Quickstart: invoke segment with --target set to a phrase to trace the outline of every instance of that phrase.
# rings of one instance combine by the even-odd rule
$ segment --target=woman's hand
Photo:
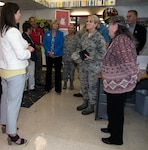
[[[145,70],[140,70],[138,74],[137,82],[140,82],[141,80],[148,79],[148,73],[147,75]]]
[[[52,58],[55,58],[55,56],[53,52],[49,52],[49,56]]]
[[[35,49],[31,46],[29,44],[27,49],[31,52],[35,51],[33,50]]]
[[[83,60],[91,60],[92,58],[86,54],[83,54],[87,57]]]

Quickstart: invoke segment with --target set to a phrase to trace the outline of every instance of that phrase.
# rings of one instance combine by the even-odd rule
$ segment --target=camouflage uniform
[[[86,32],[84,28],[76,32],[77,37],[81,39],[81,38],[85,32]]]
[[[98,79],[97,77],[101,70],[101,62],[105,54],[106,50],[106,43],[104,39],[100,33],[96,31],[97,32],[93,33],[89,38],[88,35],[89,34],[88,32],[83,35],[81,39],[81,50],[87,50],[91,58],[91,60],[86,60],[82,61],[79,65],[79,75],[81,84],[82,92],[84,103],[88,103],[93,105],[96,103],[97,97],[97,83]]]
[[[77,36],[75,35],[66,35],[64,39],[64,52],[63,61],[64,65],[63,72],[63,79],[66,83],[68,80],[68,76],[69,74],[70,81],[73,82],[74,80],[75,64],[72,60],[71,57],[72,53],[76,51],[76,47],[78,40]]]

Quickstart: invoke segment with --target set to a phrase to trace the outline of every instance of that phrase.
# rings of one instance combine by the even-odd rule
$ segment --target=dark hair
[[[17,28],[17,23],[16,23],[14,14],[20,9],[18,5],[15,3],[7,2],[9,3],[6,3],[3,7],[1,11],[1,21],[0,28],[1,34],[2,36],[2,32],[7,32],[7,31],[10,27],[14,27]],[[3,30],[4,26],[6,30]]]
[[[138,17],[138,12],[135,10],[130,10],[127,12],[131,12],[135,14],[134,15]]]
[[[127,22],[123,16],[113,16],[115,17],[111,17],[109,20],[109,23],[116,24],[118,24],[118,29],[115,33],[115,37],[121,34],[123,34],[130,38],[131,40],[135,41],[134,37],[133,36],[129,30],[129,26]]]
[[[22,26],[23,32],[27,32],[28,29],[31,29],[31,24],[29,22],[25,22],[25,24],[24,22]]]

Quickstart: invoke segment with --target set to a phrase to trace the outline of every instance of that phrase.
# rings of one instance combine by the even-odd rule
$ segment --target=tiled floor
[[[54,90],[54,89],[49,93],[44,96],[36,103],[32,107],[28,108],[21,108],[20,115],[18,121],[18,128],[19,126],[18,134],[28,140],[27,144],[19,146],[14,144],[10,146],[7,143],[7,135],[0,133],[0,149],[3,150],[148,150],[148,117],[144,117],[139,114],[135,111],[134,106],[125,106],[125,115],[124,138],[124,145],[120,146],[107,145],[101,142],[101,137],[108,137],[110,134],[101,133],[100,128],[102,127],[106,127],[107,123],[107,120],[99,120],[95,121],[95,115],[94,113],[90,115],[86,116],[81,115],[81,112],[76,111],[77,106],[82,103],[82,98],[77,98],[73,97],[73,94],[79,92],[79,83],[78,79],[75,83],[75,90],[70,90],[68,89],[63,91],[61,95],[57,95]]]

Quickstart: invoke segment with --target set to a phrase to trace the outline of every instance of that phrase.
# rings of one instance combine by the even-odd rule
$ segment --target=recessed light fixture
[[[4,6],[5,3],[4,2],[0,2],[0,6]]]

